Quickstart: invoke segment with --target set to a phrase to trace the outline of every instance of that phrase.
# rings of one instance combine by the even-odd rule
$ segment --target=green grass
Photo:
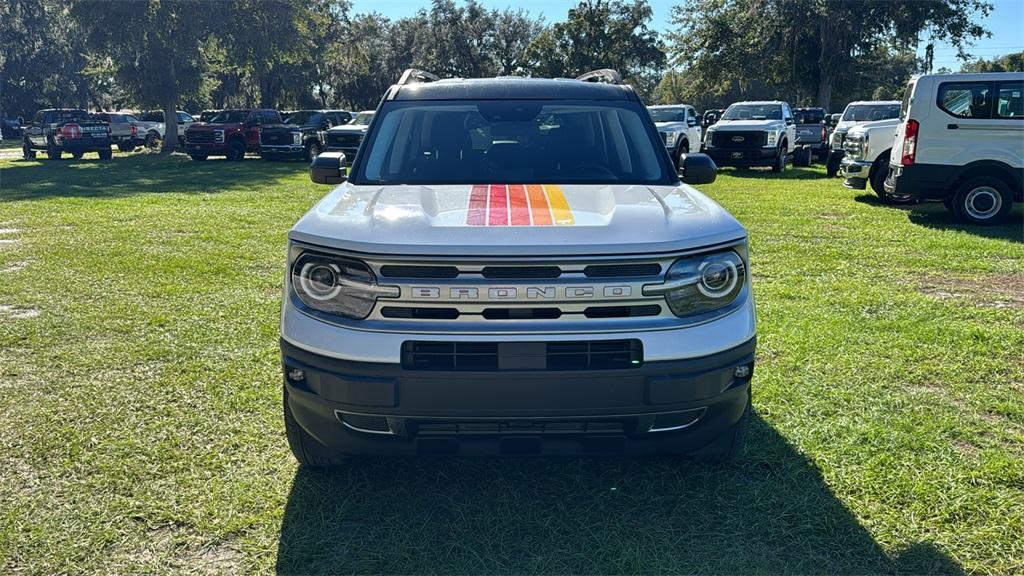
[[[937,205],[899,209],[878,204],[869,193],[846,190],[816,167],[784,174],[725,171],[707,191],[749,227],[760,325],[754,423],[743,458],[721,468],[670,459],[434,460],[361,463],[335,474],[298,472],[283,435],[277,337],[286,230],[327,190],[309,183],[301,163],[223,162],[135,155],[108,162],[0,160],[0,542],[0,574],[34,574],[438,572],[449,573],[1024,573],[1024,231],[1019,207],[1010,225],[989,229],[960,226]]]

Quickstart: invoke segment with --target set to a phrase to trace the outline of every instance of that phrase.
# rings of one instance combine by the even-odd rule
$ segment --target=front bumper
[[[761,166],[772,166],[779,155],[779,148],[770,147],[735,149],[716,147],[707,147],[704,152],[713,159],[716,165],[721,166],[746,167]]]
[[[703,357],[680,360],[647,362],[636,368],[618,370],[442,372],[404,369],[400,364],[345,361],[316,354],[282,340],[281,345],[288,405],[298,424],[326,447],[348,454],[396,455],[445,454],[457,455],[623,453],[641,454],[695,452],[712,443],[740,419],[748,402],[756,341],[752,338],[732,348]],[[288,377],[297,369],[304,373],[301,381]],[[735,373],[741,365],[749,371],[740,378]]]
[[[300,144],[286,145],[260,145],[260,155],[267,157],[296,158],[301,158],[305,150],[304,146]]]
[[[227,144],[219,142],[213,143],[206,143],[186,142],[185,147],[186,153],[191,154],[220,155],[226,155],[228,150]]]
[[[849,157],[844,157],[841,161],[839,169],[839,175],[845,178],[843,185],[848,188],[860,190],[864,190],[870,174],[870,170],[872,166],[872,162],[854,160]]]

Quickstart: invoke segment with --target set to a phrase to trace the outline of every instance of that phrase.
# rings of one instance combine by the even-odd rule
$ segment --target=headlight
[[[777,145],[781,131],[769,131],[767,137],[766,147],[773,147]]]
[[[713,133],[716,131],[712,128],[710,128],[705,131],[704,135],[704,139],[706,146],[711,147],[713,142]]]
[[[744,261],[736,251],[730,250],[711,254],[684,258],[677,261],[670,267],[663,284],[645,286],[643,290],[644,295],[664,295],[671,311],[677,316],[699,321],[714,312],[723,313],[735,307],[739,302],[746,285],[746,273]]]
[[[294,132],[293,135],[293,144],[297,145],[302,143],[302,134],[299,132]]]
[[[214,140],[217,142],[223,142],[224,140],[224,130],[215,130],[214,133]]]
[[[667,147],[674,147],[682,132],[669,131],[671,132],[665,132],[666,144]]]
[[[331,255],[312,252],[302,252],[294,262],[291,269],[291,286],[299,300],[308,307],[315,310],[352,319],[362,319],[369,315],[378,297],[398,297],[400,293],[399,287],[378,285],[374,274],[363,262]]]

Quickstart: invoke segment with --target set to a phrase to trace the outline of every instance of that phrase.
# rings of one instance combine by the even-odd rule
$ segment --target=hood
[[[684,131],[688,129],[688,126],[686,122],[680,122],[676,121],[674,122],[655,122],[656,127],[660,131]]]
[[[714,130],[739,130],[778,129],[785,125],[782,120],[774,120],[766,119],[764,120],[719,120],[714,126]]]
[[[868,122],[856,124],[850,127],[847,133],[852,134],[856,132],[865,132],[874,128],[892,128],[898,126],[901,121],[897,118],[892,119],[888,119]]]
[[[296,224],[288,236],[293,240],[338,249],[377,254],[484,256],[646,254],[699,248],[744,238],[747,231],[717,203],[689,186],[603,185],[428,185],[360,186],[344,183],[331,192]]]
[[[331,127],[328,131],[328,133],[364,133],[368,130],[369,126],[367,125],[344,125],[340,126]]]
[[[206,131],[230,129],[239,130],[243,128],[242,123],[194,123],[189,126],[189,129],[194,129],[198,131]]]

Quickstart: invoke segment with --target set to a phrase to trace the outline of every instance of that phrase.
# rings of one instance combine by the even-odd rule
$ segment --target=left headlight
[[[767,132],[767,140],[765,146],[768,147],[773,147],[778,144],[781,131],[776,130],[772,130]]]
[[[293,132],[293,144],[297,145],[302,143],[302,136],[301,132]]]
[[[683,258],[677,261],[670,267],[663,284],[644,286],[644,295],[664,295],[670,309],[676,316],[699,321],[709,316],[727,312],[735,307],[739,303],[746,287],[747,275],[746,267],[743,259],[736,251],[728,250],[709,254]]]
[[[665,132],[666,142],[666,147],[674,147],[676,144],[682,132],[674,131],[669,131]]]
[[[291,267],[291,286],[295,294],[304,305],[314,310],[357,320],[366,318],[372,310],[378,297],[398,297],[400,293],[398,286],[378,286],[376,277],[367,265],[356,260],[315,252],[306,251],[298,255]]]

